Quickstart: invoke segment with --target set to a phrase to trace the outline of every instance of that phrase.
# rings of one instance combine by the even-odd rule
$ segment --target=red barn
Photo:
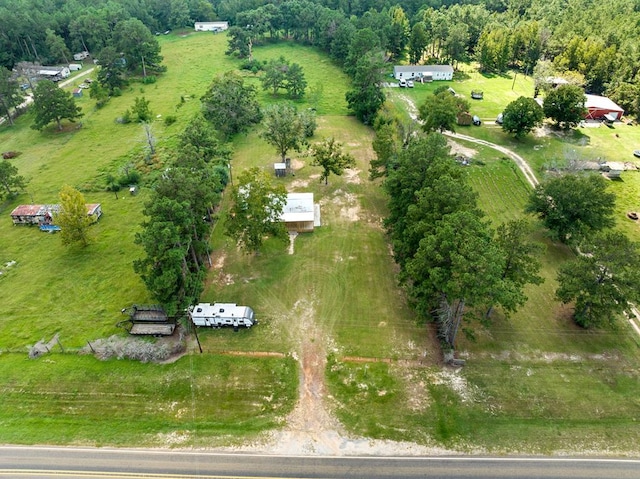
[[[588,110],[585,119],[599,120],[604,119],[611,121],[620,120],[625,111],[609,98],[601,96],[586,94],[585,106]]]

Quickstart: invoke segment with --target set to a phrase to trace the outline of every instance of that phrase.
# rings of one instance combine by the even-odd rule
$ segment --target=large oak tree
[[[286,191],[283,185],[273,185],[269,176],[258,168],[252,168],[242,172],[239,176],[237,184],[233,190],[233,202],[225,220],[226,234],[232,238],[248,253],[257,253],[262,247],[265,237],[269,236],[285,240],[287,235],[284,225],[280,220],[286,201]]]
[[[58,129],[62,131],[62,120],[66,119],[73,122],[83,116],[80,107],[76,105],[71,93],[60,88],[53,82],[49,80],[43,80],[39,82],[34,91],[34,99],[33,108],[35,117],[32,129],[43,130],[50,122],[56,122]]]
[[[261,122],[262,114],[256,96],[256,89],[252,86],[246,86],[242,77],[237,73],[230,71],[215,78],[202,98],[202,112],[204,116],[214,127],[226,139],[237,133],[244,132],[252,125]]]
[[[551,179],[544,183],[539,184],[530,196],[526,207],[526,211],[537,215],[551,232],[554,237],[564,243],[574,242],[581,239],[586,233],[603,230],[614,225],[613,215],[615,200],[615,194],[607,191],[608,183],[601,175],[590,174],[585,176],[570,174]]]
[[[564,303],[574,303],[574,318],[576,323],[584,327],[595,327],[613,324],[623,311],[629,309],[628,301],[640,301],[640,252],[637,244],[631,241],[622,233],[615,231],[606,231],[589,238],[580,245],[579,254],[575,259],[562,265],[558,274],[559,287],[555,295]]]

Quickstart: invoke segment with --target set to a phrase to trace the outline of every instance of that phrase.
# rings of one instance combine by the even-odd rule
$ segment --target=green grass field
[[[298,101],[298,108],[316,107],[319,117],[314,142],[333,135],[357,158],[357,168],[324,184],[306,154],[291,153],[296,176],[279,179],[290,191],[311,191],[321,206],[323,227],[295,239],[295,254],[288,255],[284,244],[269,240],[260,255],[246,255],[223,233],[224,223],[217,222],[212,237],[214,267],[209,274],[201,301],[229,301],[253,306],[261,324],[242,331],[199,329],[204,355],[192,353],[171,364],[144,364],[123,360],[100,361],[73,353],[89,341],[125,332],[116,327],[123,306],[151,301],[130,263],[142,253],[133,243],[149,193],[144,183],[137,197],[121,191],[119,199],[104,190],[104,176],[139,158],[144,136],[139,125],[119,125],[113,122],[143,94],[159,119],[152,124],[161,149],[168,147],[199,107],[199,100],[213,76],[240,64],[224,54],[226,42],[224,35],[178,33],[159,37],[168,70],[154,85],[134,84],[100,111],[86,95],[79,102],[85,113],[80,130],[34,132],[27,114],[13,128],[0,127],[0,150],[22,151],[14,164],[31,180],[27,193],[0,206],[0,352],[1,442],[186,447],[205,447],[238,442],[281,424],[296,401],[299,373],[295,359],[301,337],[321,344],[329,358],[326,375],[336,414],[351,432],[378,438],[402,439],[468,451],[636,453],[640,430],[635,420],[640,413],[638,367],[640,341],[623,322],[616,331],[584,331],[571,323],[570,308],[554,301],[556,268],[572,254],[535,230],[533,238],[546,244],[542,273],[545,284],[528,288],[529,303],[508,319],[496,311],[489,327],[469,322],[475,341],[461,334],[458,349],[468,366],[458,372],[443,369],[432,329],[416,321],[396,281],[396,270],[381,223],[387,202],[378,183],[367,180],[373,132],[345,114],[348,79],[318,51],[286,42],[253,49],[260,61],[282,56],[303,66],[310,87],[323,85],[317,102]],[[560,164],[574,151],[585,157],[626,158],[640,138],[634,127],[583,129],[569,136],[529,137],[518,143],[490,124],[459,130],[506,146],[526,157],[541,178],[546,165]],[[88,202],[101,202],[105,215],[92,229],[96,240],[86,251],[63,247],[58,238],[33,228],[13,226],[7,214],[19,203],[53,203],[64,183],[81,188]],[[477,151],[468,172],[482,208],[495,224],[520,216],[530,188],[516,168],[492,149],[460,143]],[[482,88],[486,99],[472,104],[474,113],[491,120],[511,100],[531,92],[532,84],[527,77],[486,77],[470,71],[452,85],[462,95]],[[279,155],[253,131],[234,139],[233,172],[256,166],[270,171]],[[635,209],[640,187],[636,171],[611,184],[619,197],[616,215]],[[67,354],[56,351],[37,360],[27,360],[27,346],[58,333]],[[436,83],[402,91],[419,103]],[[637,236],[637,224],[620,219],[620,227]],[[287,101],[260,90],[261,102]],[[259,87],[258,77],[243,71],[246,81]],[[161,120],[174,114],[178,121],[167,128]],[[161,169],[160,162],[145,169]]]

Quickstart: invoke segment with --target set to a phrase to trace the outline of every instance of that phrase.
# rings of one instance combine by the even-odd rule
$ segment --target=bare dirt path
[[[86,76],[93,72],[95,67],[92,67],[80,73],[69,79],[62,82],[58,82],[60,87],[64,87],[77,80],[82,77]]]
[[[62,87],[66,86],[76,80],[84,76],[89,75],[93,71],[95,67],[92,67],[88,69],[70,79],[63,82],[59,82],[58,85]],[[24,101],[16,108],[25,108],[33,102],[33,97],[31,93],[26,96]],[[6,117],[2,116],[0,119],[0,126],[6,121]]]
[[[451,138],[459,139],[488,147],[496,150],[506,155],[514,161],[521,171],[531,186],[534,188],[539,184],[539,182],[533,171],[524,158],[516,153],[502,146],[466,135],[460,134],[453,132],[446,131],[442,133]],[[405,95],[399,95],[400,98],[407,104],[410,117],[416,121],[418,121],[417,108],[413,100]]]
[[[323,330],[316,318],[314,303],[306,299],[301,299],[295,305],[290,314],[298,319],[290,325],[289,334],[294,346],[293,354],[300,364],[299,398],[295,408],[286,419],[286,425],[280,430],[270,432],[258,442],[233,448],[234,451],[255,452],[270,454],[333,456],[382,456],[439,455],[453,453],[444,449],[421,446],[415,444],[355,437],[349,435],[334,415],[332,409],[333,404],[325,383],[325,374],[327,353],[332,338]]]

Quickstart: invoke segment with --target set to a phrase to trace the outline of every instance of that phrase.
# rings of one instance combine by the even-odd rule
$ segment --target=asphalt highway
[[[282,456],[247,454],[226,454],[196,451],[29,447],[0,446],[0,478],[57,479],[127,479],[134,478],[157,479],[191,479],[305,479],[309,478],[328,479],[359,478],[373,479],[394,478],[440,478],[485,479],[513,478],[524,479],[576,478],[585,479],[640,479],[640,460],[628,459],[451,456],[445,457],[336,457]]]

